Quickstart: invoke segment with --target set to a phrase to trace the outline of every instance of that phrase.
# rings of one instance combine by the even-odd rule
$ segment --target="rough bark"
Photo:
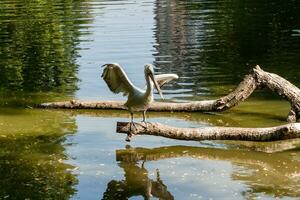
[[[233,140],[256,141],[274,141],[279,140],[296,138],[300,138],[300,123],[292,123],[280,126],[271,127],[265,128],[250,128],[228,127],[216,127],[194,128],[181,128],[173,127],[165,125],[158,123],[135,123],[134,127],[132,126],[130,131],[130,123],[126,122],[117,122],[117,133],[126,133],[130,139],[134,135],[152,135],[181,140],[191,140],[195,141],[208,140]]]
[[[283,78],[275,74],[266,72],[262,70],[259,66],[257,66],[251,70],[249,74],[245,76],[243,80],[234,91],[225,96],[215,100],[210,100],[198,101],[183,103],[155,102],[151,104],[148,110],[155,111],[171,111],[175,112],[182,111],[193,112],[197,111],[201,112],[216,111],[220,112],[231,108],[248,98],[253,92],[256,88],[261,87],[266,87],[270,89],[290,102],[291,106],[291,110],[288,115],[287,120],[289,122],[296,122],[299,117],[300,107],[300,89]],[[54,108],[77,109],[125,109],[123,101],[90,101],[70,100],[72,101],[63,102],[43,103],[37,106],[43,108]]]

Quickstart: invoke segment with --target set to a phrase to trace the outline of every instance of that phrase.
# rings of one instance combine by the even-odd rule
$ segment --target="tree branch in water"
[[[198,101],[183,103],[157,102],[153,102],[150,106],[148,110],[153,111],[170,111],[177,112],[181,111],[194,112],[223,111],[231,108],[248,98],[252,94],[254,90],[260,87],[267,87],[290,102],[291,106],[291,109],[287,117],[287,122],[295,122],[299,119],[300,107],[300,89],[285,79],[275,74],[263,71],[258,65],[251,70],[249,74],[245,76],[243,80],[234,91],[225,96],[215,100],[210,100]],[[116,109],[120,110],[126,109],[123,101],[90,101],[70,100],[72,101],[61,102],[43,103],[37,106],[43,108],[53,108],[76,109]]]
[[[126,122],[117,122],[117,133],[124,133],[128,135],[129,139],[134,135],[152,135],[181,140],[191,140],[195,141],[208,140],[233,140],[256,141],[274,141],[279,140],[296,138],[300,138],[300,123],[292,123],[280,126],[271,127],[265,128],[251,128],[229,127],[216,127],[194,128],[181,128],[173,127],[165,125],[158,123],[135,123],[135,127],[134,130],[130,130],[130,123]]]

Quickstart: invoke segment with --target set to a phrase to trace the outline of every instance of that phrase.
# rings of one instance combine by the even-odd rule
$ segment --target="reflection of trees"
[[[65,140],[64,134],[75,132],[76,128],[75,123],[75,119],[69,118],[62,112],[50,112],[43,116],[40,112],[35,113],[35,111],[22,113],[19,109],[14,112],[9,112],[10,115],[21,115],[20,120],[15,116],[9,122],[9,117],[5,117],[5,121],[1,120],[0,130],[0,199],[69,199],[75,192],[74,185],[77,184],[77,179],[71,172],[72,166],[63,162],[66,158],[65,151],[63,144]],[[21,121],[23,116],[24,122]]]
[[[77,66],[74,59],[77,57],[76,48],[79,42],[80,30],[80,25],[88,23],[90,17],[88,4],[83,3],[83,1],[71,0],[35,1],[13,1],[1,3],[0,10],[0,89],[14,89],[30,91],[64,91],[71,92],[76,89],[77,76],[76,78]]]
[[[272,2],[255,0],[255,1],[248,0],[246,1],[239,1],[235,3],[235,7],[233,8],[231,13],[226,13],[234,26],[232,27],[230,32],[231,40],[235,40],[235,45],[233,45],[239,54],[240,59],[244,62],[249,62],[249,64],[261,63],[266,65],[267,68],[273,68],[275,72],[282,73],[287,73],[287,68],[293,69],[298,66],[299,60],[298,56],[300,48],[300,42],[299,37],[293,37],[292,34],[295,29],[299,26],[300,15],[299,11],[300,5],[298,1],[291,1],[285,2],[277,0]],[[288,74],[290,78],[294,78],[294,74]]]
[[[27,109],[12,109],[2,108],[0,111],[0,135],[5,135],[6,138],[16,138],[16,139],[29,136],[29,137],[36,136],[36,137],[48,135],[52,136],[54,135],[58,137],[68,132],[73,133],[77,128],[76,123],[74,118],[64,112],[60,111],[49,110]]]
[[[293,36],[293,31],[299,29],[300,11],[299,13],[300,5],[298,1],[265,1],[257,0],[235,1],[185,1],[172,0],[168,1],[156,1],[155,13],[156,17],[156,59],[156,64],[158,72],[165,72],[172,71],[178,73],[181,78],[179,80],[179,85],[173,85],[172,88],[167,88],[170,92],[176,88],[180,94],[185,93],[195,96],[199,94],[203,95],[224,93],[225,88],[215,87],[218,85],[231,85],[238,82],[240,77],[256,64],[259,64],[268,70],[280,74],[290,80],[299,82],[297,78],[298,73],[294,69],[299,67],[299,61],[300,41],[299,36]]]
[[[296,197],[300,195],[299,181],[300,167],[300,161],[295,159],[290,155],[282,154],[278,153],[270,154],[258,152],[235,150],[229,150],[210,148],[179,146],[170,146],[168,147],[163,147],[150,149],[144,148],[140,148],[121,150],[117,150],[117,160],[123,162],[131,162],[131,163],[140,161],[144,162],[151,161],[155,161],[163,159],[182,157],[188,157],[200,159],[217,160],[229,161],[234,165],[239,167],[233,169],[232,179],[244,182],[252,189],[248,191],[246,196],[255,197],[257,193],[263,192],[273,196],[285,196]]]
[[[141,196],[145,199],[150,199],[150,197],[154,197],[158,198],[162,200],[173,200],[174,198],[171,193],[167,189],[167,187],[160,178],[159,171],[156,171],[156,180],[153,180],[148,177],[148,171],[144,167],[144,163],[140,164],[134,161],[133,162],[126,160],[127,161],[120,161],[119,165],[124,171],[125,180],[119,181],[113,180],[108,183],[107,188],[103,196],[103,200],[128,199],[134,196]]]
[[[74,186],[77,182],[76,178],[71,173],[72,166],[61,162],[65,159],[64,150],[58,138],[45,137],[38,139],[33,137],[31,138],[23,138],[19,140],[3,141],[1,139],[0,156],[0,173],[1,177],[0,184],[0,198],[15,199],[69,199],[75,192]]]

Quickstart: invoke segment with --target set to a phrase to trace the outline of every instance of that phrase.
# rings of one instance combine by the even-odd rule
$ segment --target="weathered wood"
[[[44,103],[37,105],[37,107],[42,108],[51,108],[72,109],[106,109],[123,110],[127,110],[124,106],[125,101],[94,101],[74,100],[70,100],[72,101],[54,102]],[[183,103],[161,102],[153,102],[148,109],[148,110],[155,111],[175,111],[173,112],[180,111],[212,111],[212,105],[214,104],[215,100],[206,100],[204,101],[198,101]]]
[[[129,139],[134,135],[152,135],[181,140],[191,140],[195,141],[208,140],[233,140],[256,141],[274,141],[279,140],[296,138],[300,138],[300,123],[292,123],[280,126],[271,127],[265,128],[251,128],[229,127],[216,127],[194,128],[181,128],[173,127],[165,125],[158,123],[135,123],[135,127],[134,130],[130,130],[130,123],[126,122],[117,122],[117,133],[124,133],[128,134]]]
[[[122,110],[126,109],[124,106],[124,102],[120,101],[90,101],[74,100],[70,100],[72,101],[55,102],[43,103],[38,105],[37,107],[42,108],[52,108],[71,109],[111,109]]]
[[[262,70],[259,66],[257,66],[251,70],[249,74],[245,76],[243,80],[234,91],[225,96],[215,100],[207,100],[182,103],[158,102],[153,102],[150,106],[148,110],[153,111],[171,111],[175,112],[182,111],[193,112],[198,111],[202,112],[215,111],[220,112],[231,108],[248,98],[253,92],[256,88],[261,87],[266,87],[270,89],[290,102],[291,106],[291,110],[288,115],[287,120],[289,122],[295,122],[299,119],[300,107],[300,89],[283,78],[275,74],[266,72]],[[53,108],[76,109],[126,109],[123,101],[90,101],[70,100],[72,101],[61,102],[43,103],[37,106],[43,108]]]

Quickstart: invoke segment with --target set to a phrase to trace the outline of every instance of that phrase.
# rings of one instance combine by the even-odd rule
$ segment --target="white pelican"
[[[132,125],[135,126],[133,122],[133,111],[143,111],[143,121],[141,122],[146,122],[146,112],[150,104],[153,100],[153,83],[162,99],[163,97],[160,89],[160,85],[161,86],[170,81],[179,77],[175,74],[163,74],[154,76],[154,72],[152,64],[146,64],[144,67],[144,71],[146,82],[146,89],[144,90],[137,87],[131,82],[126,74],[120,65],[116,63],[112,63],[110,64],[106,64],[101,67],[105,67],[101,76],[104,80],[112,92],[117,93],[123,92],[124,96],[128,96],[127,102],[123,105],[127,108],[131,115],[131,121],[130,130],[132,127]]]

